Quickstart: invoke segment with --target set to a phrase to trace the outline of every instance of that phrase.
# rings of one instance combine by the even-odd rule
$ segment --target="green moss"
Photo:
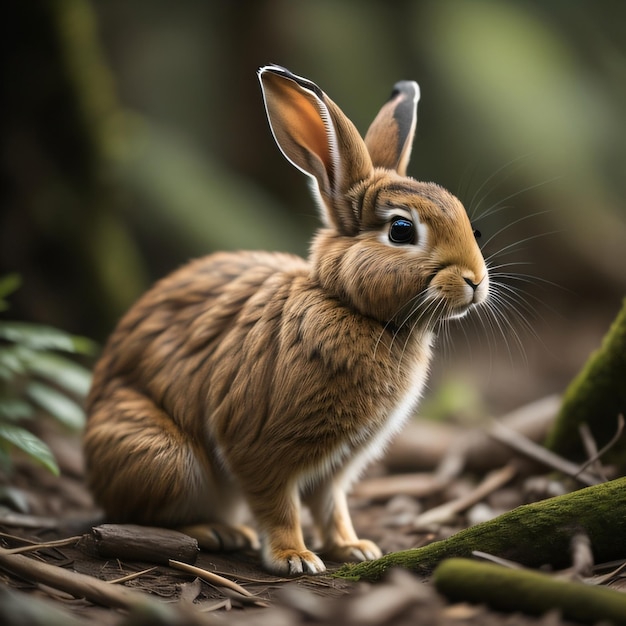
[[[546,446],[558,453],[569,458],[584,458],[584,452],[578,427],[584,423],[588,424],[599,448],[604,445],[615,435],[619,413],[626,415],[626,298],[622,308],[605,337],[600,348],[592,354],[582,370],[571,383],[565,393],[561,409],[555,423],[546,441]],[[622,468],[626,468],[626,440],[615,447],[610,458],[612,462],[617,462]]]
[[[473,551],[481,551],[536,567],[546,564],[561,567],[569,565],[569,548],[572,535],[579,530],[586,532],[591,541],[595,557],[598,562],[626,557],[626,517],[623,513],[626,508],[626,477],[539,502],[521,506],[494,519],[463,530],[449,538],[420,548],[392,553],[374,561],[344,566],[335,575],[352,580],[377,580],[393,567],[405,568],[423,576],[429,576],[437,565],[445,559],[455,557],[469,557]]]
[[[507,569],[499,566],[462,559],[450,559],[441,564],[434,573],[434,581],[438,590],[454,601],[467,601],[489,605],[495,609],[540,615],[557,608],[564,617],[579,622],[593,624],[605,619],[616,625],[626,623],[626,595],[608,588],[557,579],[539,572]]]

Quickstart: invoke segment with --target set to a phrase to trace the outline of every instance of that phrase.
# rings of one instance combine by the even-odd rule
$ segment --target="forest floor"
[[[129,610],[87,600],[78,593],[70,594],[57,585],[43,583],[27,573],[18,574],[0,563],[0,622],[8,626],[23,624],[103,625],[148,624],[203,624],[254,625],[343,624],[483,625],[542,624],[546,626],[567,626],[557,610],[538,617],[494,611],[484,606],[450,602],[436,591],[432,582],[402,570],[392,571],[378,583],[352,582],[326,575],[284,579],[264,573],[257,553],[212,554],[201,551],[194,565],[238,583],[249,596],[162,564],[146,563],[115,558],[103,559],[86,552],[76,540],[60,547],[42,548],[28,555],[28,564],[36,560],[105,581],[131,576],[117,585],[151,597],[151,603]],[[438,426],[430,435],[423,430],[405,435],[384,463],[377,465],[357,488],[350,501],[354,522],[360,536],[374,539],[385,553],[419,546],[448,536],[465,527],[529,501],[566,488],[563,482],[545,478],[537,465],[520,465],[520,470],[503,476],[500,459],[515,456],[501,447],[476,452],[476,446],[492,445],[485,440],[473,444],[475,457],[491,461],[491,473],[502,477],[490,490],[474,497],[476,486],[489,473],[466,454],[461,464],[449,454],[436,468],[405,474],[407,449],[415,435],[418,440],[444,436]],[[100,519],[83,482],[79,440],[55,435],[46,437],[58,457],[63,472],[59,478],[26,461],[16,462],[8,495],[11,504],[0,509],[0,545],[6,549],[86,534]],[[451,514],[427,521],[423,513],[443,504],[465,499],[466,504]],[[625,584],[618,574],[610,584],[618,590]],[[455,466],[442,482],[442,466]],[[327,563],[331,575],[340,565]]]

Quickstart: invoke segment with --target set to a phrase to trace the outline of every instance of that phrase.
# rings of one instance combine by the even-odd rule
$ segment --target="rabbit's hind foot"
[[[327,550],[323,550],[323,556],[330,561],[342,563],[349,562],[359,562],[373,560],[381,557],[382,553],[380,549],[376,544],[366,539],[334,546]]]
[[[256,532],[250,527],[243,525],[230,525],[222,523],[207,523],[186,526],[179,528],[180,531],[196,539],[200,548],[211,552],[234,551],[250,549],[257,550],[260,548],[260,543]]]

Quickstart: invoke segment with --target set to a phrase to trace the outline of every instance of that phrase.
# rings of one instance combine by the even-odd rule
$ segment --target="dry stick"
[[[293,582],[295,578],[291,577],[273,577],[264,579],[245,576],[246,575],[237,574],[236,577],[238,580],[255,584],[272,585],[279,583]],[[232,572],[223,572],[216,569],[213,573],[220,576],[232,575]]]
[[[583,472],[586,468],[598,460],[609,450],[615,445],[622,436],[625,424],[624,417],[621,413],[618,416],[618,424],[616,432],[609,442],[593,455],[584,463],[579,467],[579,472]],[[585,426],[585,432],[588,432],[590,437],[591,435],[589,428],[586,424],[581,425],[581,431]]]
[[[620,575],[626,568],[626,561],[624,561],[615,569],[603,575],[594,575],[593,577],[589,577],[584,580],[585,584],[596,585],[603,585],[607,583]]]
[[[191,563],[196,561],[198,553],[198,541],[185,533],[169,529],[143,526],[131,524],[103,524],[92,528],[91,533],[84,536],[80,546],[88,553],[96,552],[101,557],[161,564],[167,566],[170,559]]]
[[[599,478],[594,475],[584,471],[579,471],[579,466],[564,459],[558,455],[515,432],[498,422],[495,422],[489,432],[490,436],[519,452],[545,465],[572,477],[584,484],[590,486],[598,484],[602,482]]]
[[[608,480],[603,470],[602,464],[598,459],[598,451],[596,442],[590,428],[586,423],[583,423],[578,426],[580,436],[587,456],[589,460],[594,459],[591,463],[587,461],[584,465],[584,469],[589,469],[605,481]],[[579,466],[579,471],[582,471],[583,466]]]
[[[508,464],[500,469],[490,473],[486,477],[474,490],[467,494],[447,503],[429,510],[417,517],[414,522],[414,527],[421,528],[446,520],[453,516],[465,510],[484,499],[488,495],[510,481],[517,474],[517,468],[512,464]]]
[[[265,602],[235,582],[204,569],[178,561],[169,559],[169,563],[170,567],[192,574],[214,585],[226,588],[248,598],[252,598],[258,600],[259,606],[268,606]]]
[[[59,520],[54,518],[46,517],[42,517],[24,514],[12,512],[4,512],[0,517],[0,523],[5,526],[9,526],[32,529],[56,529],[59,524]]]
[[[440,479],[431,473],[411,473],[409,474],[397,474],[367,479],[362,481],[355,486],[352,493],[353,497],[371,500],[385,500],[399,494],[420,498],[426,497],[442,491],[451,481]]]
[[[19,554],[37,551],[42,549],[63,547],[74,544],[82,538],[82,536],[74,536],[69,538],[41,543],[29,543],[29,545],[19,547],[10,549],[5,549],[4,553],[8,555],[13,554]]]
[[[90,576],[70,571],[17,554],[7,554],[8,550],[0,548],[0,567],[18,576],[30,581],[41,583],[66,592],[77,598],[85,598],[96,604],[129,610],[135,607],[152,604],[145,595],[126,588],[113,585]]]
[[[126,582],[132,580],[156,570],[159,566],[154,566],[149,568],[136,572],[131,573],[127,575],[114,579],[105,581],[109,584],[118,584]]]
[[[502,566],[511,569],[525,569],[524,566],[517,562],[507,559],[502,558],[492,554],[477,550],[475,550],[470,553],[475,558],[490,562],[494,564]]]

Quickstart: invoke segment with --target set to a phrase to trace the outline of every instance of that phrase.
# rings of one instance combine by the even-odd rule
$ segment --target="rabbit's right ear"
[[[401,175],[405,176],[411,152],[417,121],[417,106],[420,96],[420,90],[418,84],[413,81],[401,81],[395,84],[390,98],[387,103],[383,106],[369,128],[365,138],[365,143],[369,151],[374,166],[394,170]]]
[[[316,180],[324,221],[344,234],[353,235],[359,231],[358,218],[346,197],[347,191],[356,183],[366,178],[372,172],[372,163],[364,142],[352,123],[319,87],[309,80],[295,75],[280,66],[273,65],[260,68],[259,74],[267,115],[274,138],[286,158],[299,169]]]

